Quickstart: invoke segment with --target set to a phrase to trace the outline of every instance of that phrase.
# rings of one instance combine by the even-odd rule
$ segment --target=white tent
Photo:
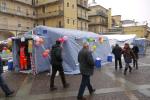
[[[106,36],[109,40],[110,45],[113,46],[117,43],[118,44],[121,46],[125,45],[124,44],[124,43],[128,43],[131,44],[136,37],[136,34],[130,34],[128,35],[104,35],[102,36]]]

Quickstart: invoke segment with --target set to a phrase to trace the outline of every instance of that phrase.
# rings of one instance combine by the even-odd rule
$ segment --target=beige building
[[[94,5],[89,7],[90,8],[89,15],[89,19],[90,23],[89,24],[89,31],[91,31],[97,33],[102,33],[100,32],[105,33],[109,31],[107,30],[111,28],[111,9],[107,9],[99,5]]]
[[[0,0],[0,28],[1,34],[6,33],[4,34],[9,33],[14,33],[15,36],[18,32],[18,31],[22,31],[23,32],[28,30],[32,28],[33,28],[34,24],[34,20],[32,19],[34,19],[33,12],[34,10],[31,4],[33,3],[28,1],[30,1],[30,0],[27,1],[27,0]]]
[[[88,31],[88,12],[89,10],[87,4],[88,6],[88,0],[0,0],[0,34],[5,33],[12,33],[15,35],[25,32],[29,30],[38,25],[44,25],[54,27],[68,28],[75,29],[83,30]]]
[[[136,37],[145,38],[149,38],[150,40],[150,30],[148,30],[148,26],[146,25],[136,25],[134,26],[124,26],[123,28],[123,32],[126,34],[135,34],[138,36]]]

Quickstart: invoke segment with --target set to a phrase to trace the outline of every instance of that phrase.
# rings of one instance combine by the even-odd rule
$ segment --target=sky
[[[142,22],[147,21],[149,24],[150,26],[150,0],[94,0],[98,3],[96,4],[99,4],[104,7],[108,9],[109,8],[113,9],[112,10],[112,15],[122,15],[122,20],[126,20],[127,19],[131,20],[135,19],[135,21]],[[90,3],[93,0],[89,0]]]

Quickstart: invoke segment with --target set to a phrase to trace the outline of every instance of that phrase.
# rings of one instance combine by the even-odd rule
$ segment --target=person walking
[[[54,79],[57,72],[58,70],[62,81],[62,83],[64,88],[68,88],[69,86],[69,85],[66,81],[64,72],[62,63],[63,61],[62,57],[62,53],[61,42],[58,40],[57,40],[55,45],[52,46],[51,53],[51,59],[52,69],[52,73],[50,81],[50,90],[52,91],[57,89],[54,85]]]
[[[132,49],[135,56],[135,59],[133,59],[133,67],[137,67],[135,68],[138,69],[138,61],[139,55],[138,57],[139,49],[137,45],[134,45]]]
[[[13,96],[11,95],[15,92],[11,90],[10,90],[3,78],[2,74],[3,72],[3,70],[2,59],[0,55],[0,86],[1,88],[4,92],[6,97],[11,96]]]
[[[132,61],[132,59],[136,59],[135,58],[134,54],[128,43],[125,43],[123,50],[123,54],[126,66],[125,64],[125,68],[124,73],[125,76],[128,69],[129,67],[129,72],[133,71],[132,70],[132,66],[131,68],[130,64]]]
[[[88,43],[84,43],[83,46],[83,47],[80,51],[78,55],[78,60],[80,68],[80,73],[81,71],[82,78],[80,86],[78,93],[77,99],[80,100],[85,100],[87,99],[83,97],[84,92],[87,85],[90,94],[93,94],[95,92],[95,88],[94,90],[90,82],[90,76],[93,75],[94,71],[94,61],[92,55],[92,53],[89,49],[89,45]]]
[[[122,55],[122,48],[117,44],[116,44],[112,51],[113,55],[114,53],[115,61],[115,70],[117,70],[118,63],[119,61],[119,68],[122,69],[122,63],[121,59]]]

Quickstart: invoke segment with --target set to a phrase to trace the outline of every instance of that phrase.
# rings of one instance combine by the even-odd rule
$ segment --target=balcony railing
[[[99,25],[104,26],[108,26],[108,22],[102,22],[99,21],[95,22],[91,22],[90,21],[89,26],[92,25]]]
[[[108,18],[108,15],[105,13],[101,11],[97,11],[97,12],[89,14],[89,17],[96,16],[101,16],[105,18]]]
[[[28,31],[32,29],[34,27],[24,26],[18,27],[18,25],[12,25],[4,24],[0,24],[0,30],[4,30],[15,31]]]
[[[46,4],[55,3],[60,1],[62,0],[38,0],[38,2],[35,2],[35,6],[41,6]]]
[[[63,11],[59,10],[60,11],[55,11],[43,13],[41,14],[37,14],[37,18],[40,19],[45,18],[49,18],[53,17],[62,16],[64,14]]]
[[[81,19],[88,21],[89,21],[87,16],[84,16],[80,14],[78,14],[78,18]]]
[[[1,6],[0,7],[0,12],[7,13],[5,14],[10,14],[19,16],[31,18],[35,18],[36,17],[32,14],[27,13],[22,11],[18,11],[15,9],[9,8],[5,8]]]
[[[14,1],[26,4],[31,5],[32,5],[32,0],[27,0],[29,1],[25,0],[12,0]]]
[[[88,28],[83,27],[79,27],[76,29],[83,31],[88,31]]]

